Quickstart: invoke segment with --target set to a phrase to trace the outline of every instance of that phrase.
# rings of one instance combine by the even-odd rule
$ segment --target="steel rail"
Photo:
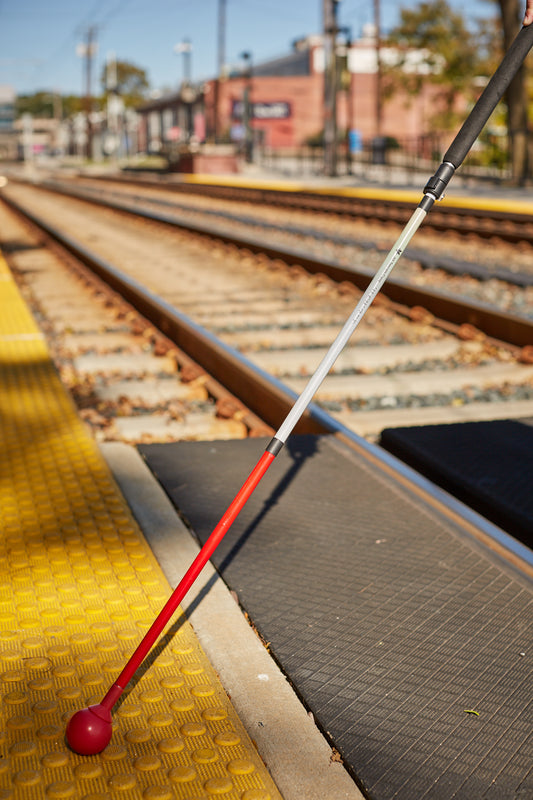
[[[164,208],[171,208],[173,212],[193,212],[210,219],[215,220],[215,224],[228,222],[258,227],[269,232],[286,232],[292,235],[323,241],[344,247],[356,247],[368,251],[385,252],[383,248],[369,240],[354,239],[333,233],[326,233],[312,226],[301,226],[290,223],[279,225],[256,216],[245,215],[220,209],[195,208],[185,204],[159,197],[131,194],[126,197],[140,203],[144,202]],[[496,279],[521,287],[533,286],[533,274],[522,271],[518,272],[501,267],[488,266],[459,259],[440,253],[409,246],[405,252],[405,258],[418,262],[423,269],[440,269],[452,275],[468,276],[480,281]],[[82,191],[98,192],[101,188],[90,186],[91,182],[95,178],[89,178],[89,186],[82,182]],[[97,179],[109,184],[123,183],[114,177],[102,178]],[[46,185],[57,185],[57,181],[46,181]],[[118,193],[118,197],[124,198],[124,193]],[[111,188],[110,195],[117,194]],[[133,182],[138,188],[139,183]]]
[[[397,278],[389,278],[380,295],[396,303],[409,307],[422,307],[441,320],[460,326],[468,324],[494,339],[518,347],[533,346],[533,320],[508,314],[471,300],[464,300],[425,288],[411,286],[407,281]],[[123,213],[132,214],[148,220],[213,238],[246,249],[255,254],[261,253],[273,259],[278,259],[290,264],[298,264],[312,274],[323,273],[336,282],[349,282],[364,292],[373,276],[373,271],[362,268],[349,268],[337,262],[321,260],[303,251],[266,244],[263,240],[226,233],[222,230],[178,220],[175,217],[132,206],[102,197],[95,198],[73,188],[50,183],[39,185],[45,190],[74,197],[96,205],[100,205]]]
[[[409,217],[412,202],[389,198],[386,193],[380,198],[367,197],[361,198],[348,193],[344,195],[333,192],[304,190],[288,191],[272,188],[245,186],[230,186],[213,183],[193,183],[119,176],[90,176],[95,180],[113,180],[119,183],[164,189],[184,194],[193,194],[237,201],[280,206],[288,208],[343,215],[383,222],[392,222],[403,225]],[[424,224],[425,228],[440,231],[452,231],[463,235],[474,234],[484,238],[494,236],[513,243],[522,241],[533,244],[533,215],[500,209],[467,208],[452,201],[447,205],[440,204]],[[515,226],[513,230],[505,231],[500,227],[503,222]],[[452,219],[460,216],[461,222],[456,225]],[[531,232],[524,231],[524,226],[531,226]]]
[[[53,226],[12,199],[2,195],[2,199],[15,211],[40,229],[91,270],[103,281],[119,294],[160,331],[229,391],[237,397],[255,414],[275,429],[294,404],[295,394],[282,383],[258,368],[236,350],[229,346],[163,299]],[[303,417],[298,429],[298,433],[327,433],[330,429],[324,423],[324,418],[316,419],[315,409],[311,408]]]

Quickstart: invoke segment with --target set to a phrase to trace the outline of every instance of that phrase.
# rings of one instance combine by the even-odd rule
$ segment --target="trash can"
[[[372,141],[372,164],[386,164],[386,158],[387,142],[386,137],[378,136],[380,137],[375,137]]]

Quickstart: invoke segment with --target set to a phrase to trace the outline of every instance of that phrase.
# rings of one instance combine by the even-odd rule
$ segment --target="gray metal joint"
[[[429,180],[424,189],[424,194],[430,194],[437,200],[441,199],[445,190],[455,171],[455,167],[450,162],[443,162],[438,168],[436,172]]]
[[[434,205],[436,198],[430,193],[426,193],[417,208],[421,208],[424,212],[428,213]]]
[[[269,443],[265,451],[270,453],[275,456],[278,454],[283,447],[285,443],[279,439],[278,440],[275,436]]]

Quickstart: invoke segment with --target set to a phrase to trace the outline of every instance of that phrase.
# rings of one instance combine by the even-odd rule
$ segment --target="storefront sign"
[[[291,117],[291,108],[290,103],[283,101],[274,101],[272,102],[255,102],[251,104],[252,108],[252,119],[285,119]],[[232,117],[235,119],[243,119],[244,104],[242,100],[234,100],[232,107]]]

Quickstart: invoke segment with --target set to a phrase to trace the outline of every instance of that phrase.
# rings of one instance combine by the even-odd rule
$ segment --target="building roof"
[[[310,74],[310,54],[308,49],[300,51],[296,51],[284,56],[262,63],[253,66],[253,76],[263,76],[267,77],[284,76],[296,76],[301,75],[305,76]]]
[[[192,91],[192,99],[184,96],[185,87],[181,86],[178,90],[171,92],[162,94],[147,101],[136,107],[135,110],[140,113],[147,113],[153,111],[158,111],[163,110],[172,106],[178,106],[184,103],[194,103],[202,98],[201,84],[196,85],[192,84],[187,87]]]

